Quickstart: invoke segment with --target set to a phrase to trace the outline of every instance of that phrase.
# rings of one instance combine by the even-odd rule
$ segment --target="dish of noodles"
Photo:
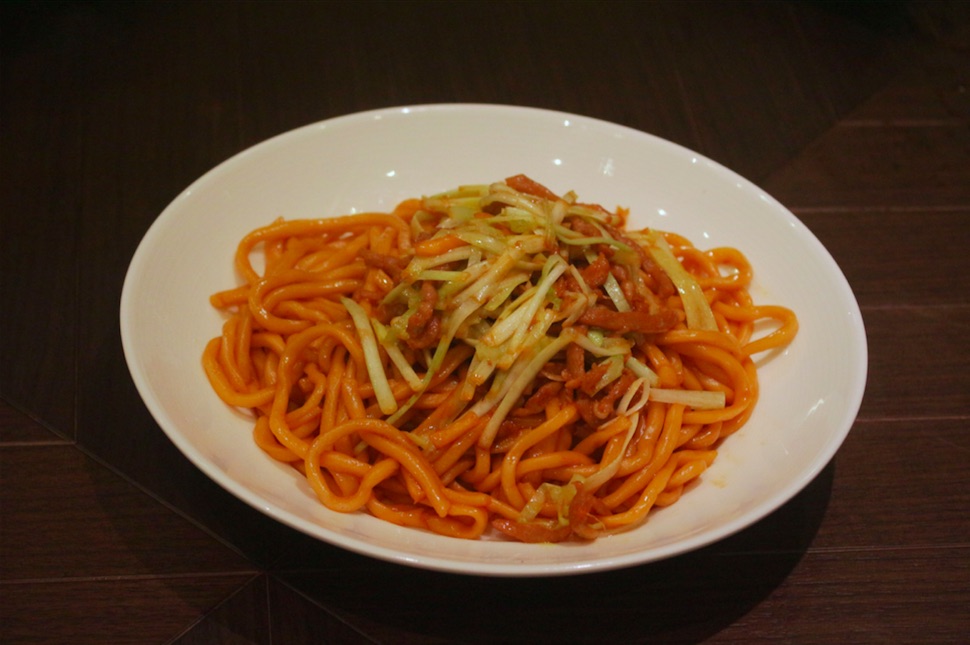
[[[509,106],[439,105],[376,110],[313,124],[264,142],[219,165],[184,191],[153,223],[131,261],[121,300],[121,335],[132,378],[149,411],[174,444],[206,475],[257,510],[313,537],[374,557],[421,568],[499,576],[561,575],[631,566],[693,550],[746,528],[797,495],[835,455],[858,412],[866,377],[866,340],[857,304],[838,266],[801,222],[756,186],[695,152],[638,131],[575,115]]]
[[[254,441],[270,456],[299,470],[324,506],[339,512],[368,511],[379,519],[452,537],[479,538],[489,529],[522,542],[559,542],[572,538],[590,540],[640,525],[654,506],[669,507],[715,461],[717,444],[743,426],[754,410],[759,388],[753,354],[786,346],[797,335],[797,316],[784,307],[754,303],[747,289],[754,272],[741,251],[727,247],[702,251],[680,236],[651,229],[627,230],[627,213],[581,202],[573,192],[560,196],[524,175],[485,185],[472,185],[399,204],[392,212],[307,220],[278,220],[243,237],[234,261],[244,285],[214,294],[210,301],[228,314],[222,333],[206,345],[203,362],[211,385],[225,402],[254,412]],[[777,329],[753,339],[757,322],[775,321]],[[263,272],[254,271],[250,257],[260,247]]]

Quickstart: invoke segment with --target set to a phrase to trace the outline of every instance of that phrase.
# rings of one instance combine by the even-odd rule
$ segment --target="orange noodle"
[[[213,295],[210,303],[226,314],[223,330],[203,350],[203,366],[213,388],[226,404],[252,410],[255,442],[269,457],[294,466],[324,506],[340,512],[366,512],[389,522],[462,538],[477,538],[490,529],[524,542],[589,540],[642,524],[652,508],[674,504],[714,461],[718,444],[748,420],[759,396],[754,354],[785,347],[798,332],[795,314],[782,306],[754,304],[748,290],[754,271],[742,253],[734,248],[697,249],[682,236],[650,229],[627,230],[625,210],[580,203],[572,192],[560,196],[521,174],[490,185],[467,186],[429,197],[404,201],[392,213],[367,213],[327,219],[276,221],[243,237],[234,264],[244,284]]]

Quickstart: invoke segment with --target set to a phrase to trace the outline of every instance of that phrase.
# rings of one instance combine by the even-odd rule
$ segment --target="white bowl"
[[[499,576],[542,576],[606,570],[653,561],[699,548],[745,528],[775,510],[805,487],[833,457],[852,425],[864,392],[867,362],[866,338],[858,306],[843,274],[822,245],[795,216],[750,182],[699,154],[643,132],[577,115],[510,106],[451,104],[383,109],[327,120],[277,136],[240,153],[209,172],[178,196],[151,226],[132,259],[123,289],[120,316],[123,345],[132,378],[151,414],[179,449],[202,471],[233,494],[269,516],[321,540],[377,558],[428,569]],[[671,507],[655,511],[641,527],[589,543],[539,545],[487,539],[467,541],[394,526],[365,514],[339,514],[322,507],[300,475],[264,455],[251,440],[251,419],[221,403],[208,384],[199,360],[205,343],[220,332],[221,317],[208,303],[209,294],[237,283],[231,258],[242,235],[277,218],[311,218],[391,208],[404,198],[430,194],[464,184],[493,182],[522,172],[560,193],[574,189],[583,201],[631,208],[631,227],[650,226],[683,234],[700,247],[736,246],[746,253],[755,270],[754,299],[793,308],[800,320],[800,332],[790,347],[760,360],[761,400],[747,425],[721,445],[719,457],[700,482]]]

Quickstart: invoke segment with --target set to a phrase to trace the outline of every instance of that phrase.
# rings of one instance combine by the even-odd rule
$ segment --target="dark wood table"
[[[970,636],[970,15],[961,2],[590,3],[586,2],[114,3],[2,3],[0,91],[0,267],[0,641],[68,643],[291,643],[632,642],[959,643]],[[126,370],[119,339],[118,304],[125,271],[139,240],[170,199],[213,165],[270,136],[329,117],[371,108],[433,102],[494,102],[551,108],[606,119],[659,135],[704,153],[767,189],[809,226],[843,267],[862,308],[870,350],[868,387],[857,421],[838,455],[802,493],[750,529],[695,553],[631,569],[566,578],[506,579],[442,574],[376,561],[316,541],[264,517],[208,480],[169,442],[143,406]]]

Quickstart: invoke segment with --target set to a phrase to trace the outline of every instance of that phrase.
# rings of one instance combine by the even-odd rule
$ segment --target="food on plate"
[[[525,542],[589,540],[640,525],[653,508],[672,505],[716,458],[718,444],[747,421],[759,396],[754,354],[785,347],[797,334],[797,317],[786,307],[754,303],[748,290],[754,271],[737,248],[698,249],[678,234],[651,229],[627,230],[627,211],[581,202],[572,191],[560,196],[522,174],[488,185],[465,186],[432,196],[405,200],[389,213],[366,213],[314,220],[278,220],[243,237],[234,259],[242,285],[212,295],[211,303],[226,314],[222,332],[205,346],[202,363],[215,392],[229,405],[253,411],[255,442],[271,457],[298,469],[323,505],[340,512],[364,511],[389,522],[464,539],[496,534]]]

